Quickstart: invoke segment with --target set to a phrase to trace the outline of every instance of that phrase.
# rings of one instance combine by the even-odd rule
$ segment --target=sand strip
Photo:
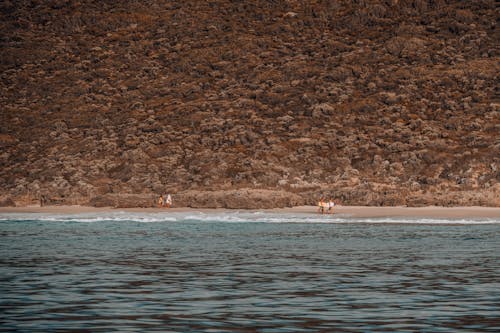
[[[364,218],[377,217],[400,217],[445,218],[495,218],[500,219],[500,208],[496,207],[440,207],[434,206],[413,208],[415,207],[378,207],[356,206],[337,206],[335,209],[335,214],[344,216],[348,216]],[[215,213],[241,211],[245,210],[211,209],[181,208],[114,208],[110,207],[100,208],[84,206],[46,206],[42,207],[32,206],[26,207],[0,207],[0,214],[5,213],[36,213],[59,214],[98,213],[114,212],[119,211],[142,213],[177,212],[194,212]],[[273,209],[251,210],[252,211],[257,211],[277,213],[292,213],[317,214],[317,208],[313,206],[301,206],[297,207]]]

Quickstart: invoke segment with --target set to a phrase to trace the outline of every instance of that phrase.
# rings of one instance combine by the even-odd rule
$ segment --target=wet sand
[[[436,206],[422,207],[379,207],[357,206],[336,206],[334,213],[344,216],[348,216],[364,218],[375,217],[417,217],[440,218],[496,218],[500,219],[500,207],[440,207]],[[226,211],[243,211],[241,210],[215,209],[203,209],[183,207],[179,208],[117,208],[107,207],[101,208],[85,206],[29,206],[25,207],[0,207],[0,213],[37,213],[68,214],[110,212],[116,211],[154,213],[165,212],[193,212],[218,213]],[[260,211],[276,213],[290,213],[319,214],[316,206],[297,206],[299,207],[254,210],[250,211]]]

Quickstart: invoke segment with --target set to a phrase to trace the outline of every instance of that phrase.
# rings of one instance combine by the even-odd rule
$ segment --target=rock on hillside
[[[0,200],[4,204],[30,204],[43,195],[47,203],[130,205],[130,198],[145,198],[140,205],[147,205],[150,197],[163,192],[175,193],[185,205],[242,207],[248,205],[226,193],[247,193],[257,204],[269,195],[262,190],[279,192],[274,205],[312,203],[321,195],[333,195],[347,204],[392,205],[499,205],[500,112],[498,94],[499,53],[496,4],[494,0],[466,1],[438,0],[308,1],[281,0],[277,1],[189,0],[180,2],[161,0],[131,1],[13,0],[0,2]]]

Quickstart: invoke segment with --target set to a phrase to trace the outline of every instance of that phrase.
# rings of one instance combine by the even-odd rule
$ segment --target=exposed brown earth
[[[155,194],[173,192],[175,202],[185,206],[238,208],[277,207],[314,203],[320,195],[333,196],[350,205],[463,205],[500,206],[500,127],[498,87],[499,57],[498,10],[494,1],[397,0],[375,1],[246,1],[224,0],[202,1],[118,1],[14,0],[0,3],[0,206],[32,204],[43,194],[47,203],[107,205],[124,207],[153,205]]]

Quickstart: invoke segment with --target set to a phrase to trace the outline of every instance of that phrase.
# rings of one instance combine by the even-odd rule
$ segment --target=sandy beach
[[[379,207],[357,206],[337,206],[334,213],[338,215],[364,218],[375,217],[417,217],[440,218],[500,218],[500,208],[496,207],[480,207],[476,206],[466,207],[440,207],[436,206],[420,207]],[[64,214],[93,213],[119,211],[153,213],[196,212],[215,213],[227,211],[235,211],[237,210],[219,209],[201,209],[185,207],[175,208],[119,208],[107,207],[99,208],[87,206],[78,206],[47,206],[41,207],[37,206],[17,207],[0,207],[0,213],[31,213]],[[291,213],[318,214],[316,206],[299,206],[297,207],[255,210],[251,211],[260,211],[276,213]]]

